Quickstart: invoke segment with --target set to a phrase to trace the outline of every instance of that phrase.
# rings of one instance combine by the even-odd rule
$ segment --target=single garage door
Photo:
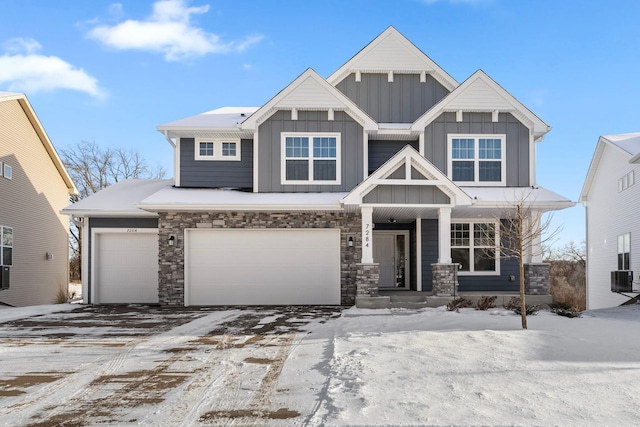
[[[158,235],[156,230],[133,229],[137,232],[119,232],[107,231],[94,233],[94,249],[95,261],[94,266],[93,303],[158,303]]]
[[[218,230],[186,230],[185,279],[185,305],[340,305],[340,229],[222,229]]]

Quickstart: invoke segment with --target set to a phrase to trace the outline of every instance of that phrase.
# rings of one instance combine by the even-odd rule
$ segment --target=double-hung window
[[[336,133],[282,133],[282,163],[281,178],[282,184],[340,184],[340,134]]]
[[[240,140],[212,139],[199,138],[195,140],[195,160],[204,160],[229,161],[240,160]]]
[[[448,139],[449,165],[449,178],[458,184],[467,185],[483,185],[490,186],[506,184],[505,135],[449,135]]]
[[[497,223],[493,222],[461,222],[451,224],[451,255],[453,263],[459,263],[461,266],[459,271],[463,273],[486,274],[499,274],[499,251],[497,247],[498,237],[498,231]]]
[[[0,226],[0,265],[5,266],[12,266],[13,254],[13,229],[10,227]]]
[[[630,233],[626,233],[618,236],[617,243],[617,254],[618,270],[630,270]]]

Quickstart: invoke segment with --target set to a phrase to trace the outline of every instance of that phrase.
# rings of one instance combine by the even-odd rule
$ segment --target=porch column
[[[450,241],[451,237],[451,208],[447,207],[438,208],[438,248],[439,246],[438,261],[439,264],[449,264],[452,262],[451,255],[451,245]]]
[[[373,264],[373,243],[372,234],[373,228],[372,215],[373,207],[361,207],[362,223],[362,254],[361,263],[366,264]]]
[[[531,246],[529,250],[530,263],[535,264],[543,262],[541,238],[541,233],[535,233],[534,237],[531,242]],[[541,225],[541,212],[537,211],[532,211],[530,215],[529,221],[531,222],[531,230],[538,230]]]

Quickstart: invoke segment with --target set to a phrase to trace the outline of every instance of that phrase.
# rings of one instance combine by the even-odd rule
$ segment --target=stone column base
[[[524,272],[525,294],[530,295],[550,295],[549,274],[549,264],[540,263],[538,264],[524,264]]]
[[[451,296],[455,294],[458,286],[457,279],[457,274],[458,264],[450,264],[438,263],[436,264],[431,264],[432,268],[433,279],[432,292],[434,296]]]
[[[356,266],[356,278],[357,290],[356,297],[373,297],[378,296],[379,270],[379,264],[377,263],[366,264],[362,263],[358,263]]]

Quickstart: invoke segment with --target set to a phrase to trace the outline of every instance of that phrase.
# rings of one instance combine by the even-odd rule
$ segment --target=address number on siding
[[[128,233],[137,233],[138,231],[138,229],[136,228],[129,228],[125,231]]]

